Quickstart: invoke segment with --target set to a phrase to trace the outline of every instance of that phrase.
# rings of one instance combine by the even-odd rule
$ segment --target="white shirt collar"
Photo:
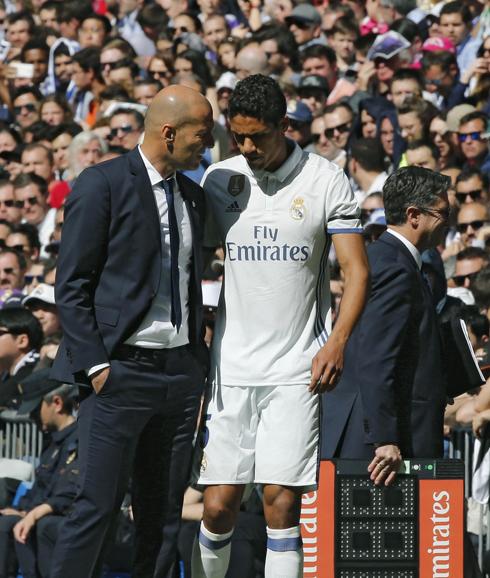
[[[422,260],[421,255],[417,248],[405,237],[396,231],[388,227],[387,232],[391,234],[402,242],[407,248],[410,252],[416,263],[420,271],[422,265]]]
[[[152,187],[156,185],[160,185],[164,179],[161,175],[151,163],[144,154],[142,150],[140,145],[138,145],[138,150],[140,154],[148,174],[149,179]],[[168,179],[175,178],[175,173],[173,173]]]

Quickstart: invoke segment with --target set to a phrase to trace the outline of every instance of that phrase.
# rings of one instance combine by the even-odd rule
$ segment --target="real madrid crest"
[[[234,175],[230,177],[228,185],[228,191],[232,196],[236,196],[241,193],[244,189],[245,185],[245,175],[241,174],[237,174],[239,175]]]
[[[298,220],[302,220],[305,216],[306,210],[304,204],[304,199],[301,197],[296,197],[292,202],[290,209],[290,215],[293,219]]]

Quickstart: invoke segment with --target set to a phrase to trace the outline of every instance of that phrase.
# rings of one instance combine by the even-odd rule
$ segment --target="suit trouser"
[[[67,518],[55,547],[51,578],[87,578],[91,576],[97,561],[103,553],[103,546],[110,526],[121,505],[130,477],[132,477],[132,504],[135,523],[135,553],[133,578],[164,577],[175,560],[177,536],[179,531],[183,496],[188,483],[192,457],[192,447],[204,378],[203,369],[188,347],[163,350],[155,360],[133,356],[129,359],[112,359],[110,375],[99,394],[92,393],[81,405],[79,413],[79,440],[80,488],[71,513]]]
[[[12,569],[12,565],[16,565],[16,560],[14,552],[14,546],[13,529],[15,525],[22,517],[15,515],[7,515],[5,516],[0,516],[0,578],[7,578],[10,574],[10,570]]]

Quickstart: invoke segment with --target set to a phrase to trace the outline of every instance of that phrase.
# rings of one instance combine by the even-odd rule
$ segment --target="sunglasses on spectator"
[[[38,204],[38,198],[35,196],[31,196],[33,197],[28,197],[22,201],[22,205],[24,208],[27,202],[30,206],[34,206]]]
[[[24,204],[23,201],[17,201],[13,199],[6,199],[8,200],[4,200],[0,201],[0,206],[3,205],[9,208],[15,207],[16,208],[22,208]]]
[[[322,133],[312,133],[311,136],[312,141],[315,145],[316,144],[319,142],[322,135]]]
[[[456,198],[460,203],[464,203],[467,197],[470,196],[473,201],[475,201],[481,198],[482,193],[482,189],[476,189],[478,190],[473,190],[465,192],[456,192]]]
[[[44,282],[45,278],[45,276],[41,274],[39,275],[35,275],[25,274],[24,278],[26,285],[28,285],[32,284],[35,279],[38,283],[40,283]]]
[[[15,245],[7,245],[7,247],[16,251],[20,253],[23,253],[29,251],[29,248],[23,247],[25,246],[21,244],[17,244]]]
[[[456,275],[452,277],[453,280],[457,287],[463,287],[465,283],[465,282],[467,278],[470,282],[474,280],[478,273],[478,272],[468,274],[464,275]]]
[[[169,72],[168,70],[162,71],[156,71],[148,70],[148,73],[155,79],[163,78],[167,78],[169,74]]]
[[[458,133],[458,139],[460,143],[464,143],[470,137],[472,141],[477,141],[481,140],[481,138],[482,132],[478,131],[473,131],[475,132],[465,133]]]
[[[124,134],[123,135],[123,136],[129,134],[135,130],[131,125],[125,125],[120,127],[112,128],[109,133],[109,138],[112,139],[119,136],[120,133]]]
[[[103,69],[108,68],[111,70],[113,70],[117,68],[121,61],[122,60],[118,60],[118,61],[101,63],[101,68]],[[126,59],[121,59],[124,60]]]
[[[430,131],[429,134],[431,140],[433,140],[438,136],[442,138],[448,132],[446,131],[444,132]]]
[[[344,123],[336,126],[332,128],[329,128],[325,129],[324,133],[325,137],[330,139],[331,138],[335,136],[335,131],[342,133],[349,132],[351,128],[351,124],[349,121],[348,123]]]
[[[426,84],[432,85],[438,87],[442,86],[444,80],[446,76],[445,74],[442,78],[434,79],[425,79],[425,84],[428,85]]]
[[[470,225],[473,230],[478,230],[484,226],[485,224],[489,224],[487,220],[476,220],[466,223],[458,223],[456,226],[457,231],[460,233],[465,233]]]
[[[28,111],[28,112],[32,112],[36,111],[37,107],[35,103],[29,103],[27,104],[13,107],[14,113],[15,115],[19,115],[22,111],[24,109]]]

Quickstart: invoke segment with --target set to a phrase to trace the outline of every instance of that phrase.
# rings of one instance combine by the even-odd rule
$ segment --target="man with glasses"
[[[4,179],[0,181],[0,219],[5,220],[14,225],[19,223],[22,219],[22,215],[23,201],[16,198],[14,187],[10,181]]]
[[[0,250],[0,289],[15,290],[21,291],[24,286],[24,277],[26,269],[26,260],[23,254],[6,247]]]
[[[485,225],[488,225],[490,221],[487,206],[480,202],[473,202],[462,205],[458,214],[456,228],[460,236],[460,241],[463,247],[472,246],[477,239],[479,230]]]
[[[489,261],[489,257],[487,253],[484,249],[477,247],[467,247],[457,254],[456,259],[455,272],[451,279],[453,284],[457,287],[464,287],[469,289],[472,282],[480,271],[488,265]]]
[[[39,238],[42,248],[49,243],[52,232],[53,234],[56,209],[50,208],[48,201],[48,188],[46,180],[39,176],[33,173],[19,175],[14,181],[14,188],[16,197],[23,202],[22,214],[25,221],[30,224],[36,226],[39,234]],[[41,256],[47,256],[43,250]]]
[[[339,103],[328,106],[325,110],[324,118],[326,127],[325,132],[325,136],[339,149],[346,150],[352,127],[353,119],[353,112],[347,103]]]
[[[130,109],[119,109],[110,117],[110,129],[109,138],[112,146],[120,146],[128,151],[133,149],[138,143],[144,129],[143,125],[144,121],[143,116],[138,111]]]
[[[459,124],[458,137],[461,151],[465,159],[464,168],[477,167],[483,173],[490,174],[490,156],[488,140],[488,130],[489,121],[488,117],[484,112],[476,111],[462,117]]]
[[[290,15],[285,18],[286,23],[294,37],[300,51],[304,50],[310,46],[317,44],[326,44],[325,39],[321,38],[321,15],[315,7],[309,4],[300,4],[295,6]]]
[[[460,206],[466,203],[479,202],[486,203],[488,196],[488,177],[480,172],[479,168],[469,168],[462,171],[456,178],[455,188],[456,190],[456,199]]]
[[[34,86],[20,87],[14,95],[12,100],[13,106],[13,110],[16,124],[23,130],[29,127],[40,119],[39,107],[42,96],[38,89]]]
[[[420,167],[405,167],[390,176],[384,185],[383,192],[387,231],[367,247],[371,273],[371,290],[369,300],[346,348],[344,371],[336,389],[326,394],[324,400],[322,453],[325,458],[371,459],[368,469],[371,480],[378,485],[392,483],[402,458],[443,456],[443,422],[446,394],[442,361],[442,347],[432,292],[422,270],[422,252],[443,242],[450,212],[447,193],[450,183],[450,178]]]

